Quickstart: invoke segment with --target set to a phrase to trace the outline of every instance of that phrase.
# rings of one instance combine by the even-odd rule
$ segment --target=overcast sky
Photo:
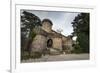
[[[63,31],[61,33],[66,36],[70,35],[73,31],[73,28],[71,22],[74,20],[75,16],[76,16],[80,13],[66,12],[62,12],[56,11],[58,12],[52,11],[37,11],[31,10],[29,11],[28,9],[27,11],[32,13],[36,15],[37,16],[42,20],[46,18],[51,20],[53,24],[53,25],[52,29],[56,31],[58,30],[56,29],[62,29]]]

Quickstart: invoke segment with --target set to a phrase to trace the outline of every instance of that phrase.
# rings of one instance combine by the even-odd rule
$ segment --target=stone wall
[[[72,48],[72,44],[73,42],[71,38],[63,37],[62,38],[63,49],[67,49],[66,50],[70,51],[74,48]]]
[[[38,36],[37,34],[32,43],[32,49],[33,53],[35,51],[41,51],[46,48],[46,37],[38,34]]]
[[[62,49],[62,39],[60,38],[53,38],[53,48]]]

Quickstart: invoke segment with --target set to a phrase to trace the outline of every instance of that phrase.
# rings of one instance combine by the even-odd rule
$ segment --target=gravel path
[[[67,55],[62,54],[60,55],[52,55],[54,56],[48,55],[42,56],[41,58],[37,59],[35,59],[23,60],[22,63],[26,63],[35,62],[42,62],[55,61],[64,61],[77,60],[89,60],[89,54],[65,54]]]

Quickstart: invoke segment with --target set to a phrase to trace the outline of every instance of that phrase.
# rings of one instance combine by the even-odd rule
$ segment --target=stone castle
[[[48,50],[49,50],[49,53],[56,53],[54,54],[58,53],[66,51],[64,52],[69,53],[70,53],[70,52],[72,49],[72,44],[73,42],[71,37],[69,36],[65,36],[60,33],[57,32],[53,30],[52,29],[53,24],[51,20],[47,19],[44,19],[42,22],[42,26],[36,27],[33,31],[37,34],[35,38],[33,39],[32,46],[32,52],[39,51],[45,52],[43,51]]]

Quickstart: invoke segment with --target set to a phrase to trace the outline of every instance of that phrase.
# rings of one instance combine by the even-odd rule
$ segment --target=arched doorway
[[[53,43],[52,39],[48,39],[47,42],[47,47],[50,48],[52,47]]]

